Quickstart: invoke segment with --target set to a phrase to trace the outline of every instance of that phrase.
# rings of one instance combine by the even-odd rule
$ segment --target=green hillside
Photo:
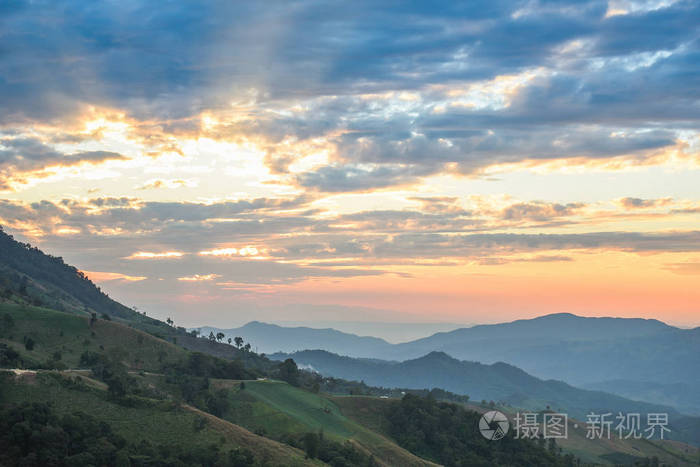
[[[378,461],[391,465],[430,465],[430,463],[418,458],[385,437],[344,416],[334,402],[326,397],[303,390],[278,381],[244,381],[245,389],[241,390],[239,385],[236,392],[232,394],[232,409],[230,413],[231,420],[255,432],[261,432],[276,439],[283,439],[293,433],[318,432],[331,439],[342,442],[349,441],[375,456]]]
[[[186,373],[186,369],[194,360],[198,371],[203,371],[214,358],[194,353],[122,323],[21,304],[0,303],[0,344],[4,345],[4,367],[33,369],[15,377],[6,376],[0,403],[40,402],[50,404],[60,417],[80,410],[94,415],[134,446],[143,440],[168,451],[174,446],[197,452],[213,443],[222,452],[251,444],[254,457],[278,465],[287,465],[286,455],[302,463],[305,456],[301,450],[293,449],[289,444],[299,444],[300,436],[306,433],[326,432],[328,440],[337,443],[349,442],[354,450],[382,465],[429,465],[381,436],[344,417],[334,405],[323,397],[278,381],[247,381],[248,389],[240,391],[238,381]],[[127,379],[130,389],[122,400],[110,396],[107,383],[97,380],[93,363],[86,364],[84,355],[107,355],[117,360],[128,371]],[[217,417],[205,411],[212,411],[211,402],[222,389],[230,401]],[[192,435],[192,427],[201,417],[207,420],[207,429]],[[197,388],[189,403],[186,384],[193,382],[204,386]],[[7,360],[8,350],[18,354],[14,361]],[[254,435],[243,427],[265,434],[267,438]],[[211,344],[205,339],[198,339],[205,348]],[[258,373],[242,371],[242,376],[254,376]],[[174,379],[168,376],[175,370],[180,371]],[[255,418],[251,410],[264,416]],[[275,459],[285,459],[276,464]]]
[[[48,403],[60,417],[78,412],[84,412],[109,425],[114,432],[125,439],[129,446],[147,445],[154,449],[177,453],[181,452],[224,453],[236,448],[244,448],[252,452],[258,463],[268,465],[302,465],[306,463],[302,452],[293,448],[253,434],[242,428],[185,406],[179,406],[170,402],[144,398],[126,405],[110,398],[105,390],[100,389],[88,379],[83,377],[72,377],[50,372],[28,373],[15,377],[4,375],[1,395],[3,404],[29,402]],[[137,456],[133,456],[132,463],[138,465]]]
[[[85,365],[81,363],[81,356],[86,352],[108,352],[116,354],[130,368],[152,371],[158,370],[164,362],[172,362],[185,355],[185,350],[124,324],[99,318],[93,319],[87,316],[71,314],[44,308],[8,303],[0,304],[0,342],[23,349],[23,367],[78,368]],[[29,338],[33,343],[30,350],[25,344]]]
[[[568,439],[557,440],[558,447],[565,453],[571,454],[587,465],[645,465],[645,461],[657,458],[663,465],[676,466],[685,466],[700,465],[700,448],[673,441],[651,441],[644,439],[619,439],[613,435],[611,440],[597,439],[593,440],[586,438],[585,422],[569,419]],[[387,413],[391,406],[396,403],[396,399],[388,399],[366,396],[332,396],[332,400],[345,416],[378,433],[391,437],[390,424],[387,419]],[[493,409],[467,403],[466,408],[476,412],[482,413]],[[500,407],[498,409],[508,416],[512,424],[515,413],[512,408]]]

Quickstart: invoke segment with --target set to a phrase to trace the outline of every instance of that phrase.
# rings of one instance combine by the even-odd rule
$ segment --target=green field
[[[232,422],[239,424],[255,432],[262,432],[276,439],[282,439],[290,433],[316,432],[322,431],[324,435],[337,441],[349,441],[388,465],[432,465],[398,446],[388,438],[365,427],[344,415],[332,399],[293,387],[283,382],[268,380],[270,381],[246,381],[244,390],[234,389],[230,392],[233,409],[228,416]]]

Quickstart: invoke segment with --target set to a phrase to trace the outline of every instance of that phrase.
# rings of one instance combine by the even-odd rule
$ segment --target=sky
[[[562,312],[584,315],[654,318],[686,327],[700,323],[700,2],[667,0],[553,1],[327,1],[295,0],[255,2],[122,0],[110,2],[11,0],[0,3],[0,223],[7,232],[75,265],[118,301],[159,318],[171,317],[178,325],[232,327],[252,320],[294,322],[490,323]]]

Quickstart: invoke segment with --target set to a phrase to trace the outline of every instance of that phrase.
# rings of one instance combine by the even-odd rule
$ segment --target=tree
[[[166,319],[166,323],[171,326],[175,325],[174,324],[174,321],[169,317]]]
[[[245,347],[244,345],[244,349],[246,352],[250,352],[251,348],[251,344],[250,343],[246,343]]]
[[[21,283],[20,281],[19,293],[20,295],[25,296],[27,295],[27,290],[28,280],[26,276],[22,276]]]
[[[13,367],[17,367],[20,362],[20,357],[19,353],[12,348],[6,345],[7,344],[0,343],[0,365],[5,366]]]
[[[231,345],[232,339],[229,337],[227,340],[228,344]]]
[[[34,349],[35,345],[35,341],[30,337],[26,337],[24,342],[25,348],[26,350],[31,351]]]
[[[213,332],[214,331],[210,331],[209,337],[208,335],[209,340],[213,342],[216,338],[216,337]]]
[[[216,340],[220,342],[225,336],[222,332],[218,332],[216,335]]]
[[[207,411],[217,417],[221,417],[229,408],[229,404],[227,395],[227,391],[225,389],[221,389],[213,394],[209,394],[206,398],[206,403]]]
[[[299,371],[297,366],[294,360],[289,358],[279,365],[279,371],[280,379],[288,383],[293,386],[298,386]]]
[[[235,344],[238,349],[240,349],[243,344],[244,341],[242,337],[235,337],[234,340]]]
[[[304,444],[304,448],[306,453],[309,458],[313,459],[318,457],[319,445],[319,437],[314,433],[306,433],[303,440]]]
[[[125,396],[127,392],[127,387],[128,383],[124,374],[114,373],[105,378],[105,382],[107,383],[108,387],[108,391],[111,396],[115,398],[120,398]]]
[[[10,330],[14,327],[15,323],[13,318],[9,313],[5,313],[3,316],[2,320],[3,330]]]

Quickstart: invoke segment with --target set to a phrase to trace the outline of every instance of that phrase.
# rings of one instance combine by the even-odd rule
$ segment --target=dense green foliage
[[[0,343],[0,366],[14,368],[20,366],[21,364],[20,354],[10,346],[4,343]]]
[[[299,386],[299,371],[297,366],[293,359],[289,358],[283,362],[279,365],[278,370],[278,374],[280,379],[288,383],[293,386]]]
[[[329,439],[321,431],[317,433],[310,432],[298,435],[288,437],[287,442],[292,445],[305,451],[308,457],[312,459],[318,459],[328,464],[333,467],[374,467],[379,466],[372,455],[368,455],[360,451],[349,442],[340,443]]]
[[[111,426],[81,411],[59,417],[49,405],[41,403],[23,404],[0,408],[0,466],[68,466],[93,465],[138,466],[142,465],[243,466],[254,465],[253,453],[245,449],[233,449],[222,453],[216,445],[206,448],[185,450],[176,446],[153,445],[148,442],[128,444],[124,438],[112,432]]]
[[[466,410],[458,405],[437,401],[430,397],[421,397],[409,394],[402,399],[390,405],[386,414],[389,424],[389,432],[399,445],[420,456],[434,460],[446,466],[523,466],[555,466],[574,465],[573,455],[563,458],[551,453],[529,440],[516,439],[511,435],[497,441],[489,441],[482,437],[478,429],[478,423],[481,415],[476,412]]]

